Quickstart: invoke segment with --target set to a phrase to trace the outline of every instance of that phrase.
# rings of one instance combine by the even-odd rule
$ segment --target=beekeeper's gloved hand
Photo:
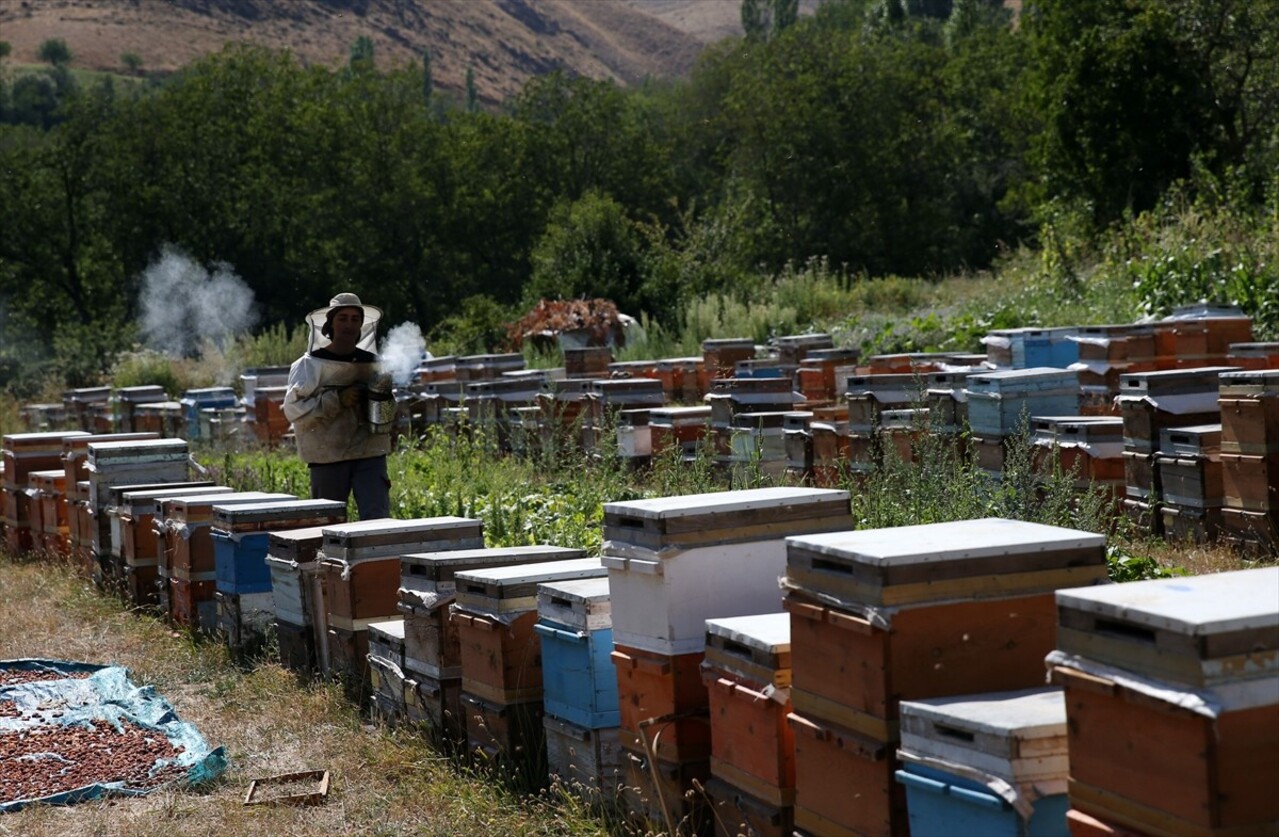
[[[340,402],[343,407],[350,408],[356,407],[359,404],[361,392],[359,387],[355,386],[350,386],[343,388],[340,392]]]

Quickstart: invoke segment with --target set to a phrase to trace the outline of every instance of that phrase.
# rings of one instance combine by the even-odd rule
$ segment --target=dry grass
[[[0,556],[0,659],[51,658],[127,666],[135,683],[155,685],[183,719],[194,723],[208,742],[225,747],[230,767],[222,780],[201,791],[161,791],[142,798],[109,800],[66,807],[32,808],[0,818],[0,835],[63,837],[67,835],[351,835],[604,834],[603,826],[573,806],[516,798],[436,753],[417,734],[367,725],[335,686],[300,686],[291,673],[267,661],[246,672],[235,666],[220,645],[195,643],[152,618],[126,612],[68,569],[48,564],[20,563]],[[251,778],[317,767],[329,770],[334,782],[326,804],[311,808],[241,805]]]

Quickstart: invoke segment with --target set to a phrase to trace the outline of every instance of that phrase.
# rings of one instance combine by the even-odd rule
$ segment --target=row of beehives
[[[440,737],[536,779],[551,774],[582,782],[646,819],[734,829],[734,816],[761,833],[784,833],[791,822],[806,833],[903,833],[908,823],[973,814],[940,810],[915,792],[942,787],[1024,827],[1035,816],[1064,821],[1062,752],[1039,756],[1045,722],[1061,701],[1041,694],[942,700],[913,708],[899,702],[1029,687],[1042,682],[1045,653],[1075,704],[1099,719],[1074,736],[1069,758],[1073,816],[1154,828],[1166,817],[1188,817],[1210,831],[1274,820],[1275,812],[1256,793],[1275,778],[1257,754],[1273,751],[1276,583],[1272,575],[1249,574],[1237,593],[1208,578],[1148,591],[1140,585],[1063,594],[1054,619],[1053,592],[1105,579],[1101,537],[1005,520],[855,533],[842,491],[768,489],[607,505],[604,558],[586,560],[554,547],[484,551],[479,522],[455,518],[341,524],[341,505],[187,484],[185,444],[153,439],[104,440],[69,434],[6,437],[6,463],[32,467],[56,448],[84,454],[63,459],[87,470],[88,547],[104,585],[122,576],[124,592],[140,605],[162,603],[176,622],[242,643],[273,619],[285,662],[342,677],[357,695],[366,686],[380,714],[425,722]],[[1184,793],[1173,800],[1125,759],[1146,758],[1121,731],[1144,742],[1150,728],[1181,738],[1210,735],[1216,749],[1158,763]],[[984,791],[965,784],[985,772]],[[147,569],[161,585],[141,583]]]

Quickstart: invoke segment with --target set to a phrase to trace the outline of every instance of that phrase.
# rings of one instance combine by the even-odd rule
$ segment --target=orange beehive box
[[[618,679],[620,727],[638,736],[642,733],[651,748],[655,739],[658,757],[680,762],[708,758],[710,751],[710,727],[708,720],[709,695],[700,670],[704,652],[669,655],[616,644],[610,656],[615,666]]]
[[[708,830],[710,809],[702,789],[710,778],[708,761],[704,758],[677,761],[651,756],[622,733],[622,775],[619,804],[632,821],[644,827],[644,833],[676,833],[701,834]]]
[[[1141,832],[1128,829],[1078,810],[1069,810],[1066,815],[1067,826],[1071,837],[1148,837]]]
[[[167,566],[171,576],[177,577],[184,573],[192,575],[214,572],[215,567],[213,545],[210,532],[213,518],[213,506],[240,503],[254,503],[270,500],[296,499],[292,495],[248,491],[227,493],[223,492],[165,495],[161,503]]]
[[[840,834],[877,835],[908,835],[905,789],[894,777],[898,766],[895,744],[875,740],[851,733],[833,724],[792,712],[787,717],[794,731],[796,774],[796,788],[794,818],[795,833],[817,837]]]
[[[1191,358],[1200,359],[1208,357],[1224,358],[1233,343],[1247,343],[1252,341],[1252,319],[1247,317],[1205,317],[1207,318],[1161,321],[1153,324],[1156,356],[1161,360],[1180,358]]]
[[[1279,453],[1279,393],[1256,397],[1229,397],[1222,395],[1218,401],[1221,413],[1222,433],[1221,452],[1233,454],[1262,455]]]
[[[793,733],[785,718],[791,708],[787,690],[791,682],[790,657],[790,625],[788,613],[780,613],[707,620],[707,648],[701,671],[708,690],[711,725],[711,774],[756,799],[774,806],[792,805],[795,778]]]
[[[1227,353],[1227,363],[1244,369],[1251,370],[1279,369],[1279,342],[1267,342],[1265,343],[1239,343],[1229,345]]]
[[[523,613],[507,624],[493,616],[456,610],[449,618],[457,628],[461,651],[462,669],[462,687],[465,692],[493,703],[510,704],[541,700],[543,689],[539,639],[532,627],[537,623],[537,612]]]
[[[126,566],[124,568],[124,589],[129,601],[137,607],[157,607],[160,601],[158,586],[159,578],[157,566]]]
[[[169,616],[176,625],[198,631],[212,633],[217,624],[217,612],[215,594],[215,581],[210,573],[208,579],[187,579],[173,576],[169,580]]]
[[[776,805],[756,797],[713,774],[705,783],[705,792],[712,811],[716,837],[735,837],[746,834],[756,837],[790,837],[793,833],[793,804]]]
[[[1221,712],[1204,704],[1189,708],[1095,673],[1057,666],[1052,671],[1053,680],[1064,687],[1068,717],[1071,807],[1142,832],[1163,834],[1263,833],[1279,824],[1279,794],[1275,794],[1276,754],[1279,750],[1279,704],[1271,703]]]
[[[393,555],[349,563],[324,557],[319,563],[322,577],[329,624],[336,625],[347,630],[358,630],[370,621],[382,620],[398,615],[398,592],[400,577],[400,557]]]
[[[1222,487],[1225,505],[1237,509],[1258,512],[1267,512],[1279,510],[1279,453],[1260,456],[1222,453],[1221,457],[1222,473]]]
[[[507,775],[513,779],[533,788],[545,785],[547,778],[547,771],[543,706],[540,701],[505,704],[492,702],[467,692],[464,686],[460,699],[464,715],[468,750],[489,765],[510,771]]]

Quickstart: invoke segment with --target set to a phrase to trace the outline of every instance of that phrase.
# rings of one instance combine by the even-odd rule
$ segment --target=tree
[[[6,41],[0,41],[0,60],[4,60],[11,54],[12,48],[10,43]]]
[[[143,64],[143,60],[140,55],[134,52],[126,52],[121,54],[120,61],[129,72],[135,75],[139,73]]]
[[[467,113],[475,113],[478,109],[478,98],[473,67],[468,66],[465,81],[466,109]]]
[[[758,42],[767,38],[770,21],[767,8],[764,0],[742,0],[740,12],[742,24],[747,41]]]
[[[361,35],[355,40],[350,49],[349,56],[349,66],[352,71],[371,69],[374,64],[375,44],[368,35]]]
[[[426,106],[430,107],[433,94],[432,58],[429,49],[423,49],[423,99]]]
[[[61,38],[50,38],[41,43],[37,51],[37,58],[56,67],[62,67],[72,62],[73,55],[65,40]]]
[[[553,210],[544,234],[532,255],[533,271],[525,296],[529,305],[541,298],[571,299],[581,297],[600,297],[612,300],[621,310],[638,312],[643,304],[639,294],[642,280],[641,238],[622,206],[611,198],[592,192],[575,202],[562,202]]]
[[[773,0],[772,33],[774,37],[795,24],[798,20],[798,0]]]

